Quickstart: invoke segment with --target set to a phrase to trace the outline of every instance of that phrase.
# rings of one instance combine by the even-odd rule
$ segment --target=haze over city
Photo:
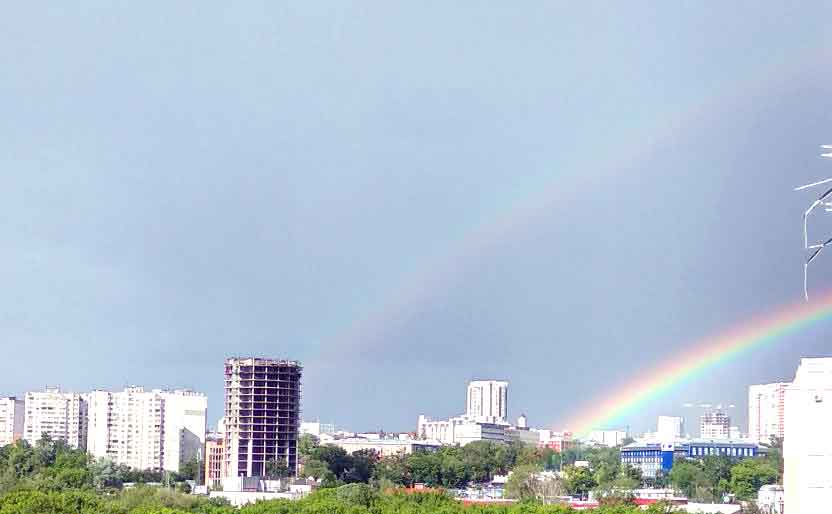
[[[76,391],[141,384],[151,387],[188,387],[207,393],[212,424],[221,414],[225,357],[251,355],[296,359],[304,363],[302,415],[360,429],[413,430],[419,412],[448,417],[462,411],[467,380],[494,377],[510,381],[510,417],[525,413],[534,425],[562,428],[579,405],[594,401],[711,336],[803,299],[801,216],[812,196],[791,191],[796,186],[832,174],[816,147],[829,141],[832,83],[829,3],[664,6],[646,2],[615,8],[595,3],[498,5],[289,3],[124,5],[88,2],[78,7],[9,5],[0,21],[0,64],[8,71],[0,81],[0,149],[2,224],[0,336],[5,352],[0,392],[14,394],[55,384]],[[742,427],[747,385],[792,379],[800,357],[828,353],[829,322],[822,322],[725,363],[654,400],[622,424],[645,432],[660,414],[699,415],[684,403],[737,404],[731,415]],[[832,287],[832,263],[820,260],[812,272],[812,290],[818,295]]]

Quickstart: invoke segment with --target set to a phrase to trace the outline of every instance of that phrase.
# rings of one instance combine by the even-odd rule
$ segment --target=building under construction
[[[297,442],[299,429],[302,367],[298,361],[279,360],[248,357],[225,359],[225,469],[228,477],[247,477],[266,476],[267,464],[278,459],[286,463],[292,475],[297,472]]]

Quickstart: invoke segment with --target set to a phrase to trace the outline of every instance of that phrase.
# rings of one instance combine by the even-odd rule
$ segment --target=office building
[[[302,366],[296,361],[256,358],[230,358],[225,360],[225,456],[227,477],[254,477],[265,476],[266,463],[278,459],[283,460],[293,475],[297,470],[297,449],[301,404],[301,384]]]
[[[24,400],[13,397],[0,398],[0,447],[12,444],[23,436],[24,426],[24,416],[25,404]]]
[[[832,504],[832,438],[829,431],[832,426],[832,358],[802,358],[793,383],[786,387],[785,396],[784,441],[784,488],[785,512],[792,514],[827,514]]]
[[[146,392],[144,388],[132,386],[118,392],[94,391],[86,395],[88,406],[88,452],[95,458],[106,457],[135,469],[178,471],[183,464],[200,456],[205,441],[207,402],[205,395],[185,390],[167,391],[158,389]]]
[[[64,392],[54,387],[49,387],[43,392],[27,392],[25,396],[24,433],[24,439],[34,446],[44,434],[55,440],[61,440],[67,443],[70,447],[78,449],[85,449],[87,437],[87,402],[81,394]]]
[[[745,440],[713,439],[694,439],[686,441],[674,442],[644,441],[633,443],[622,448],[620,454],[620,462],[642,470],[643,477],[654,478],[659,471],[666,473],[672,468],[674,460],[685,459],[703,459],[708,456],[719,455],[735,458],[748,458],[755,457],[758,453],[759,447],[756,443]]]
[[[712,411],[702,415],[700,419],[700,437],[704,439],[728,439],[730,435],[730,418],[726,413],[719,411]]]
[[[772,437],[784,438],[785,394],[788,383],[779,382],[768,384],[753,385],[749,387],[748,412],[748,433],[751,440],[766,444],[770,442]]]
[[[671,441],[682,438],[684,434],[684,418],[671,416],[659,416],[657,422],[657,430],[656,437],[660,440],[667,441]]]
[[[507,400],[508,382],[502,381],[489,380],[487,381],[470,381],[467,388],[466,416],[474,421],[488,423],[507,423]]]

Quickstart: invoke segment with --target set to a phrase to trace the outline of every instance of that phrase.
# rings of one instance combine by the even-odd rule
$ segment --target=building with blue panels
[[[623,447],[620,451],[620,462],[641,470],[643,477],[652,478],[656,477],[658,471],[669,472],[672,466],[675,448],[673,444],[651,443],[642,443],[636,442]]]
[[[745,440],[734,440],[695,439],[691,440],[682,440],[672,443],[646,442],[635,442],[620,449],[620,462],[641,470],[643,476],[647,478],[655,478],[659,471],[666,473],[671,470],[675,459],[701,459],[709,455],[722,455],[737,459],[755,457],[759,452],[759,446],[755,443]]]

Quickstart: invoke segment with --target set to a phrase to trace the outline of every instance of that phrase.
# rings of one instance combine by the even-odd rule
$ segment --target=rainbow
[[[618,386],[615,393],[592,402],[565,425],[575,434],[583,435],[600,427],[620,425],[622,420],[682,384],[697,378],[713,367],[729,362],[745,352],[758,348],[824,320],[832,317],[832,291],[809,303],[801,302],[752,319],[741,324],[721,334],[696,342],[686,351],[680,354],[674,354],[670,361],[639,373],[639,378]]]
[[[380,304],[348,317],[340,330],[321,336],[308,346],[311,352],[303,357],[311,369],[340,366],[345,354],[362,355],[387,349],[388,338],[383,336],[432,301],[438,293],[451,288],[457,278],[463,275],[472,261],[510,240],[512,236],[581,197],[581,192],[603,183],[629,164],[639,163],[668,141],[676,137],[709,113],[717,112],[746,98],[750,89],[763,89],[813,65],[819,57],[824,58],[828,55],[827,48],[810,47],[768,63],[744,79],[732,82],[717,92],[681,105],[681,109],[666,112],[633,132],[630,140],[621,142],[604,154],[610,157],[591,163],[593,174],[586,173],[587,162],[578,162],[568,165],[547,185],[519,200],[503,214],[471,229],[445,253],[424,260],[420,266],[405,277],[383,297]],[[561,180],[568,175],[571,180]]]

